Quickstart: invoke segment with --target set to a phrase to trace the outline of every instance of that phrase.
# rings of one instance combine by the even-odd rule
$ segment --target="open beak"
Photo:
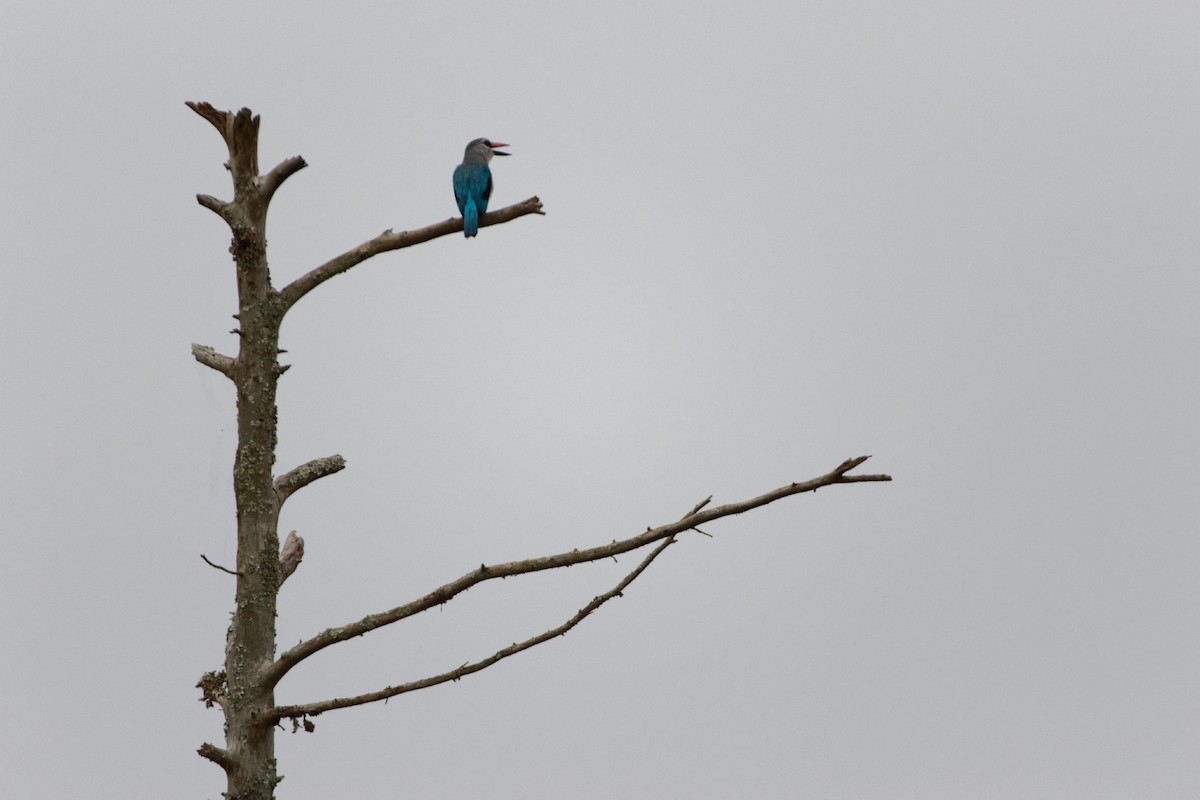
[[[511,145],[504,143],[491,143],[493,155],[502,156],[508,156],[512,154],[505,152],[501,152],[495,148],[507,147]]]

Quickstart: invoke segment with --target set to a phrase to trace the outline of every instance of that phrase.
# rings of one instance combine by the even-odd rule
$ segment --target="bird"
[[[493,187],[491,172],[488,164],[494,155],[507,156],[511,154],[495,149],[510,146],[503,143],[493,142],[486,138],[478,138],[473,140],[466,146],[462,163],[456,167],[453,173],[453,188],[458,208],[463,217],[463,231],[466,238],[477,236],[479,219],[484,215]]]

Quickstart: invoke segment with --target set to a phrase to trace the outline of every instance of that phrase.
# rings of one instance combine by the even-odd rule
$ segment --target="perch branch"
[[[394,232],[390,229],[376,237],[330,260],[297,279],[282,289],[280,293],[285,309],[289,309],[309,292],[321,284],[378,254],[412,246],[463,230],[462,218],[451,218],[441,222],[411,231]],[[480,220],[481,227],[503,223],[530,214],[544,214],[540,199],[535,196],[524,201],[486,214]]]
[[[282,653],[264,672],[263,679],[267,686],[273,686],[297,664],[328,646],[357,637],[447,602],[468,589],[484,581],[568,566],[612,557],[678,534],[715,519],[740,514],[792,495],[814,491],[824,486],[865,481],[891,481],[891,476],[881,474],[852,476],[846,473],[865,462],[869,455],[847,460],[828,473],[806,481],[793,483],[751,499],[706,509],[701,505],[678,521],[645,531],[641,534],[605,545],[553,555],[480,567],[411,602],[340,627],[328,629]]]
[[[211,347],[193,343],[191,347],[194,358],[200,363],[230,377],[234,362],[234,358],[218,353]]]
[[[606,602],[620,595],[650,564],[663,550],[674,542],[674,537],[668,537],[649,553],[638,566],[609,591],[596,597],[562,625],[500,650],[486,658],[434,676],[351,697],[333,699],[306,704],[277,707],[274,711],[276,721],[283,719],[317,715],[326,711],[360,705],[387,699],[401,694],[457,680],[491,666],[506,658],[563,635],[576,626]]]
[[[340,455],[336,455],[314,459],[294,469],[275,479],[274,486],[280,505],[293,493],[321,478],[341,471],[345,466],[345,459]]]

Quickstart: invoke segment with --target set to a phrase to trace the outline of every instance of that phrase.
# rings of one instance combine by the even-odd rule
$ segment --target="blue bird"
[[[464,219],[464,237],[473,237],[477,235],[479,219],[485,214],[493,186],[492,176],[488,164],[494,155],[507,156],[511,154],[494,149],[509,146],[503,143],[495,143],[485,138],[479,138],[470,142],[466,147],[462,163],[455,168],[453,175],[453,188],[458,208]]]

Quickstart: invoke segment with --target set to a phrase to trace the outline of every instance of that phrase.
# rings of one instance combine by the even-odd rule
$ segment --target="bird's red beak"
[[[512,155],[509,153],[504,152],[500,152],[495,148],[507,147],[511,145],[504,143],[492,142],[490,146],[491,146],[494,155],[505,156]]]

